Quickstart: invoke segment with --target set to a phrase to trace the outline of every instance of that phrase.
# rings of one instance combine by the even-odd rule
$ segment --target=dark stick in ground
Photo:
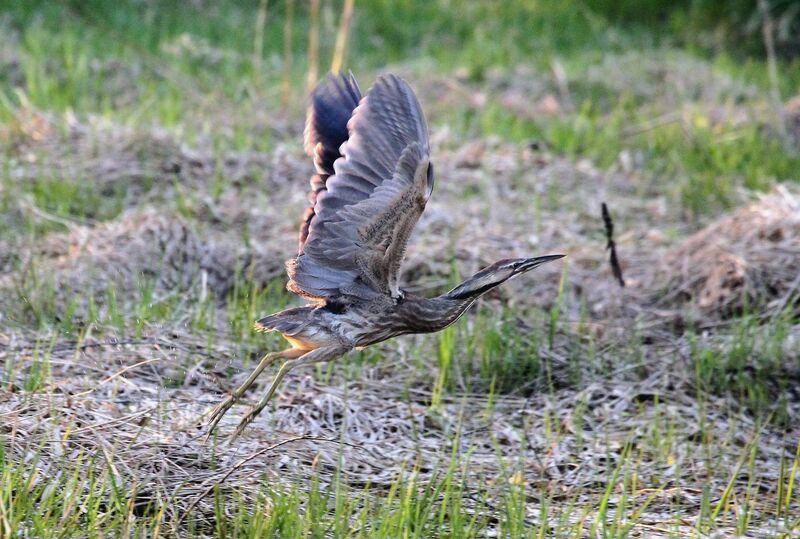
[[[625,287],[625,282],[623,277],[616,250],[616,245],[613,236],[613,222],[605,202],[603,202],[601,207],[602,211],[602,216],[605,227],[607,242],[606,248],[610,251],[610,263],[614,277],[617,279],[621,287]]]

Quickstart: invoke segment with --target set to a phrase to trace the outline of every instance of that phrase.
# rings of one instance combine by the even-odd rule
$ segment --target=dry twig
[[[601,207],[602,211],[602,216],[605,227],[605,231],[607,240],[607,244],[606,248],[610,251],[610,263],[614,277],[617,279],[621,287],[625,287],[625,282],[623,278],[622,272],[617,255],[615,242],[613,238],[613,222],[605,202],[603,202]]]
[[[354,0],[345,0],[342,11],[340,23],[335,44],[335,48],[331,66],[331,70],[334,74],[338,74],[343,67],[346,54],[347,43],[349,35],[351,21],[352,17]]]
[[[241,460],[229,469],[222,477],[217,480],[210,482],[209,486],[200,493],[186,508],[178,521],[179,523],[185,519],[198,502],[204,498],[212,492],[214,488],[222,484],[235,472],[249,462],[286,444],[298,441],[305,440],[328,442],[337,443],[343,443],[339,440],[315,436],[301,435],[281,441],[255,452]],[[344,444],[348,446],[353,444]]]
[[[253,70],[260,81],[262,74],[263,39],[266,20],[268,0],[260,0],[256,19],[253,54],[252,60]]]

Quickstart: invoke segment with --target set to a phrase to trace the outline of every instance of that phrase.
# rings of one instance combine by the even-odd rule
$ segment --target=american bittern
[[[330,76],[312,94],[305,131],[305,148],[315,163],[316,173],[311,179],[310,203],[300,227],[298,257],[287,261],[288,290],[314,302],[306,306],[288,309],[256,321],[258,331],[279,331],[292,346],[284,351],[266,354],[246,381],[211,412],[209,435],[229,408],[238,400],[267,366],[279,359],[285,360],[263,398],[241,421],[233,436],[237,436],[265,407],[286,373],[299,366],[333,360],[351,351],[404,334],[438,332],[456,321],[477,298],[509,279],[564,255],[556,255],[502,260],[483,269],[444,295],[428,299],[408,293],[398,288],[398,274],[410,234],[423,211],[433,188],[433,167],[430,161],[427,126],[419,104],[409,84],[394,75],[381,76],[363,99],[353,76]]]

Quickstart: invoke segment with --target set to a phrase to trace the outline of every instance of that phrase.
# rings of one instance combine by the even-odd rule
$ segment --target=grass
[[[599,84],[583,85],[584,73],[605,56],[670,41],[653,27],[635,27],[622,33],[578,2],[508,2],[501,13],[487,12],[488,6],[470,2],[431,2],[422,10],[413,2],[375,2],[359,10],[351,40],[351,66],[358,71],[371,70],[393,62],[418,64],[423,72],[432,64],[439,69],[466,68],[469,80],[482,82],[490,71],[527,63],[546,73],[556,61],[565,66],[575,110],[554,118],[527,119],[507,110],[491,98],[485,107],[462,118],[460,128],[474,138],[494,134],[514,140],[542,139],[558,153],[591,158],[603,167],[615,163],[624,149],[642,152],[645,169],[654,181],[672,180],[676,201],[692,216],[732,205],[736,186],[762,190],[777,181],[796,180],[800,154],[786,151],[786,147],[763,123],[755,122],[742,127],[732,122],[712,123],[704,109],[691,111],[688,118],[652,129],[638,129],[656,116],[651,100]],[[252,47],[255,28],[245,20],[249,7],[229,6],[210,17],[194,16],[193,8],[173,2],[146,4],[145,11],[128,2],[110,9],[105,2],[68,2],[62,3],[12,2],[5,27],[18,35],[20,56],[2,95],[1,119],[21,103],[15,88],[21,88],[25,101],[40,109],[98,113],[125,122],[146,123],[154,120],[166,127],[194,130],[203,127],[187,125],[187,114],[201,95],[217,95],[228,102],[248,102],[243,111],[267,99],[282,75],[278,67],[254,74],[248,52]],[[722,55],[714,59],[713,69],[766,91],[765,63],[744,62]],[[297,14],[291,47],[293,88],[301,88],[306,66],[305,39],[309,17],[304,5]],[[271,5],[263,45],[265,58],[280,63],[283,3]],[[800,82],[797,66],[789,63],[780,71],[783,95],[788,97]],[[269,147],[236,128],[223,144],[247,148]],[[336,30],[333,6],[327,6],[321,32],[321,44],[331,44]],[[464,112],[458,107],[443,118],[449,123]],[[68,192],[59,198],[64,205],[79,195]],[[296,91],[292,101],[294,108],[303,103]],[[320,52],[323,58],[330,54],[329,46]]]
[[[675,441],[667,434],[642,449],[643,440],[631,432],[617,459],[604,484],[597,492],[598,509],[587,503],[586,493],[561,492],[556,485],[537,485],[537,500],[531,501],[525,487],[527,471],[523,460],[509,460],[502,475],[488,485],[476,485],[463,470],[470,462],[445,461],[433,478],[418,482],[414,465],[377,492],[368,485],[361,490],[337,481],[325,487],[313,476],[307,486],[282,487],[263,477],[256,497],[244,497],[228,489],[216,488],[213,493],[215,512],[212,523],[190,521],[184,532],[217,536],[278,537],[395,537],[399,529],[410,537],[484,537],[490,530],[504,537],[583,536],[583,525],[605,537],[627,537],[641,523],[656,499],[670,494],[670,480],[644,489],[637,477],[649,450],[663,451],[666,463],[670,462]],[[172,499],[147,500],[121,483],[114,466],[114,449],[102,456],[80,454],[54,464],[61,471],[53,477],[41,477],[31,471],[38,465],[35,447],[28,463],[10,463],[5,449],[0,443],[2,488],[0,492],[0,518],[6,535],[29,534],[39,537],[87,536],[170,535],[177,532],[175,521],[164,518],[174,510]],[[745,447],[740,460],[733,467],[721,498],[711,498],[709,490],[704,490],[702,511],[694,529],[699,533],[711,533],[723,523],[731,522],[739,533],[747,533],[751,511],[762,503],[754,483],[758,438],[753,438]],[[788,538],[799,523],[793,515],[794,478],[800,463],[800,448],[793,459],[781,460],[780,491],[773,511],[786,521],[786,532],[773,535]],[[694,501],[675,499],[670,506],[674,515],[693,510]],[[687,530],[677,525],[667,536],[685,536]],[[743,487],[737,478],[742,475],[748,479]],[[97,470],[85,476],[84,469]]]
[[[147,204],[181,217],[201,240],[217,235],[251,250],[263,236],[247,219],[218,212],[229,196],[280,223],[282,204],[272,186],[298,173],[275,164],[285,146],[298,155],[309,25],[308,4],[295,1],[290,42],[284,43],[285,2],[268,2],[260,62],[252,61],[257,3],[9,1],[0,12],[0,93],[0,251],[0,276],[30,274],[0,306],[0,391],[38,419],[0,424],[0,537],[170,536],[183,534],[222,537],[584,537],[622,538],[657,532],[667,537],[739,533],[791,538],[800,530],[795,380],[800,367],[790,349],[798,319],[790,307],[765,324],[758,305],[715,329],[695,329],[654,344],[643,329],[596,320],[589,306],[571,297],[566,272],[550,310],[485,302],[445,332],[367,349],[292,381],[342,388],[348,401],[390,403],[391,415],[378,417],[325,401],[340,436],[307,450],[290,445],[268,452],[245,473],[215,485],[231,462],[225,447],[182,439],[187,452],[170,462],[198,473],[173,485],[137,480],[155,453],[191,429],[172,431],[174,415],[203,413],[211,385],[196,386],[198,364],[207,379],[230,381],[265,350],[281,346],[279,337],[253,333],[252,320],[292,304],[281,277],[258,281],[256,267],[239,257],[230,288],[221,298],[197,282],[167,291],[154,271],[131,276],[130,289],[102,283],[64,295],[62,275],[47,273],[43,254],[27,258],[20,254],[76,227],[114,222],[127,210]],[[536,145],[570,162],[588,160],[606,175],[623,174],[633,198],[666,197],[666,225],[688,230],[741,201],[743,188],[762,192],[778,182],[798,182],[800,155],[777,134],[769,107],[765,61],[676,47],[686,39],[672,27],[641,19],[628,24],[581,1],[513,0],[502,5],[460,0],[377,2],[357,2],[346,62],[366,85],[375,71],[401,69],[430,96],[439,88],[424,83],[445,80],[463,91],[455,103],[423,98],[434,134],[450,129],[441,150],[477,139]],[[364,421],[389,423],[407,410],[411,427],[398,456],[375,442],[390,473],[364,480],[352,470],[346,435]],[[321,2],[320,64],[332,56],[341,2]],[[130,397],[154,404],[147,421],[131,426],[127,416],[80,415],[116,406]],[[312,399],[328,395],[313,388],[297,395],[300,428],[327,424]],[[522,90],[528,111],[548,95],[557,96],[559,111],[525,114],[507,104],[508,90]],[[787,98],[800,84],[798,61],[781,60],[780,91]],[[234,177],[236,152],[279,156]],[[72,142],[70,128],[90,126],[91,151]],[[102,165],[122,161],[133,171],[108,182]],[[214,488],[184,520],[187,501],[197,499],[197,482]],[[565,196],[556,185],[538,205],[557,206]],[[192,166],[213,168],[208,185],[198,186]],[[154,369],[140,380],[126,375],[143,362]],[[192,165],[192,151],[211,155],[207,162]],[[705,68],[708,79],[697,85],[692,73]],[[292,90],[285,106],[279,104],[284,83]]]
[[[760,410],[772,409],[772,420],[779,423],[789,421],[787,402],[781,398],[776,403],[772,400],[776,394],[783,395],[788,382],[793,378],[798,365],[786,362],[787,329],[793,317],[790,312],[776,318],[767,328],[760,326],[755,315],[744,315],[733,323],[725,343],[703,344],[694,333],[688,338],[691,344],[690,358],[694,368],[698,394],[727,394],[740,405],[756,413]],[[791,371],[781,375],[783,368]]]

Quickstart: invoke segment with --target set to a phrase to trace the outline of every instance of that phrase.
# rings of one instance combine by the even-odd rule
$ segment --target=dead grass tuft
[[[778,187],[766,196],[709,225],[667,251],[662,264],[654,276],[661,290],[652,291],[660,305],[688,303],[704,317],[714,319],[730,317],[747,309],[764,305],[758,310],[766,316],[777,313],[793,303],[799,305],[800,289],[800,197],[784,187]]]
[[[138,299],[143,289],[150,288],[156,301],[191,290],[195,298],[210,296],[223,297],[232,289],[238,271],[246,273],[255,286],[262,287],[283,271],[283,259],[261,249],[236,248],[235,244],[218,237],[214,239],[198,234],[186,220],[176,215],[150,208],[128,211],[117,220],[93,226],[74,225],[69,233],[51,235],[25,255],[18,265],[24,269],[21,273],[0,275],[0,290],[9,297],[14,296],[14,290],[28,290],[32,295],[53,285],[57,312],[65,313],[70,303],[76,310],[74,315],[80,317],[87,315],[89,297],[100,306],[109,291],[113,291],[115,298],[124,304]]]

